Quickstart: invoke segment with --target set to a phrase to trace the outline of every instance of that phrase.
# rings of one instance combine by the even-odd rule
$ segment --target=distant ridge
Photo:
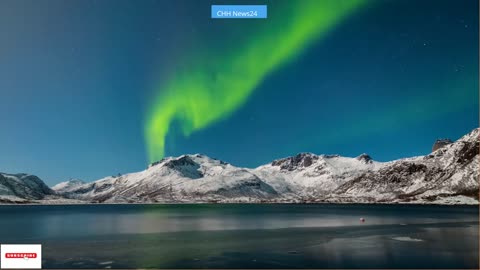
[[[73,203],[201,203],[209,202],[224,203],[282,203],[286,202],[297,203],[424,203],[447,204],[478,204],[479,142],[479,129],[477,128],[455,142],[444,143],[429,155],[400,159],[388,162],[376,162],[367,154],[362,154],[354,158],[335,155],[316,155],[312,153],[301,153],[291,157],[275,160],[270,163],[253,169],[237,167],[223,161],[199,154],[168,157],[151,164],[146,170],[135,173],[106,177],[90,183],[84,183],[78,180],[64,182],[54,186],[52,190],[40,184],[33,186],[29,185],[23,194],[11,192],[9,184],[0,181],[0,202]],[[23,178],[16,177],[20,186]]]

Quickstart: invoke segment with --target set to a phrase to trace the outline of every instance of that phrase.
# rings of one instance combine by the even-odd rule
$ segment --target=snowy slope
[[[381,167],[382,163],[373,161],[368,155],[363,154],[356,158],[343,157],[336,155],[316,155],[309,153],[302,153],[295,156],[273,161],[272,163],[254,169],[253,173],[283,193],[288,192],[293,192],[302,198],[309,197],[317,197],[331,192],[340,186],[367,171],[375,170]]]
[[[64,182],[62,182],[52,187],[52,190],[54,190],[61,193],[69,192],[76,189],[78,187],[82,185],[87,184],[83,181],[78,179],[74,179]]]
[[[159,202],[182,201],[204,201],[221,200],[235,198],[247,201],[251,198],[257,200],[273,198],[278,195],[275,190],[252,173],[248,169],[238,168],[219,160],[213,159],[203,155],[184,155],[177,158],[166,158],[151,166],[147,170],[116,177],[109,177],[90,183],[78,186],[68,192],[58,191],[71,198],[88,200],[96,202]]]
[[[72,198],[95,202],[207,202],[211,201],[226,202],[371,202],[470,203],[478,203],[478,182],[479,158],[478,151],[479,129],[475,129],[454,143],[443,146],[429,155],[402,159],[384,163],[374,161],[366,153],[354,158],[331,155],[319,155],[304,153],[278,160],[254,169],[239,168],[225,162],[202,155],[186,155],[166,158],[151,165],[147,170],[118,177],[108,177],[91,183],[81,184],[65,183],[53,189],[65,196]],[[61,188],[68,185],[68,189]]]
[[[479,129],[476,129],[464,136],[454,143],[445,146],[425,156],[402,159],[386,163],[380,169],[369,171],[342,185],[335,192],[356,201],[393,201],[406,202],[410,201],[429,202],[441,200],[450,196],[466,196],[474,198],[478,201],[479,183]]]
[[[53,191],[41,180],[37,177],[33,175],[23,174],[14,174],[0,173],[0,203],[17,202],[24,202],[30,200],[37,200],[42,199],[48,195],[53,194]]]
[[[280,159],[254,169],[240,168],[225,162],[199,154],[165,158],[150,165],[146,170],[119,176],[110,176],[90,183],[74,180],[61,183],[50,189],[36,176],[21,174],[10,174],[0,173],[0,202],[76,203],[82,202],[107,203],[192,202],[305,202],[410,203],[467,204],[478,204],[479,140],[480,129],[476,129],[455,142],[441,145],[429,155],[401,159],[388,162],[375,162],[366,153],[354,158],[332,155],[317,155],[310,153],[301,153],[295,156]]]

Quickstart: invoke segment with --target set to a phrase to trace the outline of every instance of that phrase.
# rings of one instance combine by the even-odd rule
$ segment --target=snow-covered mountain
[[[185,155],[175,158],[166,158],[150,166],[147,170],[115,177],[107,177],[94,182],[75,186],[67,191],[61,189],[53,188],[58,192],[70,198],[86,200],[94,202],[179,202],[222,200],[236,198],[240,198],[247,201],[251,198],[269,200],[279,196],[276,190],[262,180],[248,169],[238,168],[222,161],[197,154],[195,155]],[[71,186],[66,183],[61,186]]]
[[[0,203],[21,202],[28,200],[39,200],[43,199],[48,195],[50,195],[54,193],[45,183],[36,176],[32,175],[24,174],[14,174],[0,173]]]
[[[468,201],[475,200],[478,204],[479,194],[479,143],[480,129],[477,128],[454,143],[447,144],[428,155],[403,159],[385,163],[377,169],[369,171],[344,184],[335,190],[336,195],[352,201],[384,201],[388,202],[393,201],[405,202],[416,201],[455,202],[451,200]]]
[[[62,182],[52,187],[52,189],[56,191],[58,193],[66,193],[76,189],[76,188],[85,184],[87,183],[79,179],[71,179],[71,180],[64,182]]]
[[[428,155],[385,162],[376,162],[366,154],[353,158],[330,155],[317,155],[309,153],[302,153],[292,157],[276,160],[271,163],[252,169],[236,167],[228,163],[199,154],[165,158],[150,165],[146,170],[117,177],[107,177],[91,183],[65,182],[52,188],[59,194],[74,199],[100,203],[139,202],[319,202],[379,202],[384,203],[397,202],[440,203],[478,203],[479,139],[479,129],[475,129],[457,141],[435,147],[435,151]]]
[[[327,195],[345,183],[366,172],[374,170],[383,164],[373,161],[367,154],[363,154],[355,158],[343,157],[336,155],[317,155],[309,153],[301,153],[295,156],[273,161],[272,163],[258,167],[251,171],[272,186],[281,193],[293,192],[298,198],[313,200]]]
[[[371,203],[435,203],[450,204],[461,203],[478,204],[479,190],[479,143],[480,129],[476,129],[454,142],[443,140],[434,144],[434,151],[428,155],[401,159],[388,162],[375,162],[367,153],[354,158],[332,155],[317,155],[310,153],[301,153],[295,156],[280,159],[253,169],[237,167],[225,162],[199,154],[165,158],[152,164],[144,171],[123,175],[107,177],[90,183],[74,180],[58,184],[50,189],[36,176],[25,174],[12,174],[0,173],[0,203],[76,203],[80,202],[106,203],[195,202],[348,202]]]

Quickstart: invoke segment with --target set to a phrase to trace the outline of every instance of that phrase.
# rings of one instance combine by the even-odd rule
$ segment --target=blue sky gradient
[[[381,161],[429,153],[435,138],[457,139],[478,126],[478,1],[458,0],[384,0],[372,2],[368,7],[356,12],[336,27],[328,36],[307,49],[300,57],[267,77],[246,103],[230,117],[185,138],[175,124],[167,138],[166,155],[173,156],[189,153],[201,153],[227,161],[238,166],[254,167],[275,159],[303,152],[356,156],[364,152]],[[197,43],[210,44],[212,51],[233,41],[226,38],[269,20],[255,22],[210,20],[210,6],[214,1],[195,1],[71,0],[3,0],[0,6],[0,171],[12,173],[25,172],[38,175],[50,185],[73,178],[91,181],[105,176],[142,170],[147,166],[147,158],[143,130],[146,108],[155,86],[180,65]],[[288,10],[289,1],[252,1],[269,5],[269,14],[277,9]],[[215,1],[216,5],[233,1]],[[289,19],[287,15],[275,19]]]

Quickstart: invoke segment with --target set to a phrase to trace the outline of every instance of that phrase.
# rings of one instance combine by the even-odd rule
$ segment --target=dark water
[[[204,205],[94,205],[72,206],[0,206],[0,243],[39,243],[43,245],[43,268],[50,268],[479,268],[479,246],[478,207],[393,205]],[[365,223],[360,222],[361,217],[365,218]]]

